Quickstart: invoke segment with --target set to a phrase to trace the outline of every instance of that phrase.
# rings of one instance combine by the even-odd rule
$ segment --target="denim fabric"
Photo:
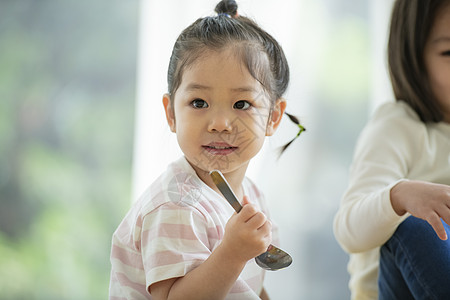
[[[434,299],[439,300],[450,299],[450,239],[443,241],[439,239],[430,225],[425,221],[411,216],[401,223],[394,234],[386,244],[381,247],[380,252],[380,261],[378,285],[379,287],[379,299],[383,300]],[[444,226],[449,237],[450,237],[450,229],[448,225],[443,222]]]

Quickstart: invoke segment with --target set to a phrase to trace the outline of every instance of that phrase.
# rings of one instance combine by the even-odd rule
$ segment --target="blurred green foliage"
[[[1,0],[0,8],[0,299],[107,299],[110,266],[109,257],[111,236],[130,204],[131,172],[136,76],[136,67],[139,0]]]

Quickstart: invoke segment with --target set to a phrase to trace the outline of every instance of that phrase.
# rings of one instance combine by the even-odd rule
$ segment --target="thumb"
[[[252,202],[249,201],[247,196],[244,196],[242,202],[242,206],[247,205],[245,204],[249,204]]]

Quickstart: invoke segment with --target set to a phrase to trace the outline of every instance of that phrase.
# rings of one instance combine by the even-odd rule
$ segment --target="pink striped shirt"
[[[206,260],[223,238],[226,223],[234,212],[231,206],[217,193],[201,181],[184,157],[183,157],[168,166],[167,170],[144,192],[125,217],[113,235],[112,243],[111,260],[110,300],[127,299],[152,299],[148,291],[149,286],[159,281],[183,276]],[[226,299],[258,299],[263,286],[264,272],[252,259],[247,264],[232,288]],[[244,193],[248,196],[250,202],[256,205],[268,216],[268,211],[263,197],[257,187],[246,177],[243,182]],[[277,231],[273,229],[273,240],[277,241]]]

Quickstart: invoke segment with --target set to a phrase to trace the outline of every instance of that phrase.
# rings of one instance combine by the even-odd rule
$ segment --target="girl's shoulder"
[[[413,109],[403,101],[398,101],[384,103],[377,108],[360,134],[356,146],[356,156],[361,157],[369,157],[383,160],[387,156],[398,155],[402,160],[410,162],[421,155],[423,145],[428,139],[428,132],[427,125],[423,123]]]
[[[368,135],[372,138],[376,137],[382,139],[408,139],[412,136],[417,137],[421,132],[425,133],[427,129],[425,124],[420,119],[416,112],[406,103],[403,101],[396,101],[394,102],[387,102],[380,105],[374,112],[363,131],[363,135]]]
[[[189,207],[195,208],[204,193],[202,183],[196,175],[194,171],[184,157],[183,157],[168,165],[167,169],[150,185],[138,199],[136,205],[140,206],[140,214],[145,215],[165,205],[172,205],[179,206],[184,208]]]
[[[412,124],[423,125],[423,124],[416,112],[405,102],[400,100],[393,102],[386,102],[382,104],[375,110],[373,115],[371,118],[371,122],[375,122],[384,123],[388,122],[388,124],[392,123],[405,122]]]

